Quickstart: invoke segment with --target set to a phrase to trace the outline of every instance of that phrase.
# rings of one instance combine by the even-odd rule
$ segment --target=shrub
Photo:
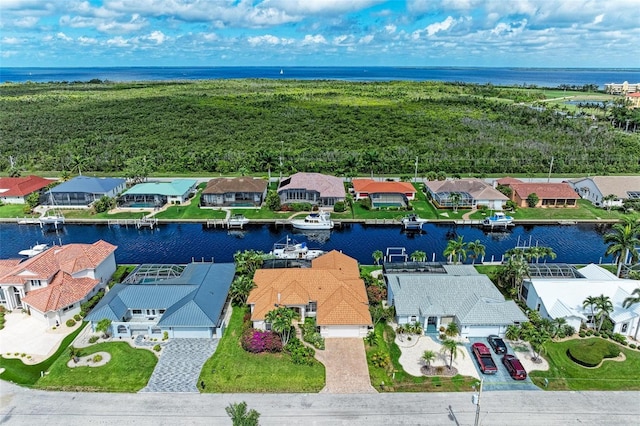
[[[104,289],[100,289],[93,297],[86,302],[82,304],[81,305],[81,309],[80,316],[85,317],[88,313],[100,300],[104,295]]]
[[[76,314],[74,315],[74,319],[76,322],[80,322],[82,320],[82,316],[78,314]]]
[[[75,326],[76,323],[74,319],[68,319],[66,322],[66,326],[68,327],[72,327]]]
[[[629,348],[634,349],[636,349],[637,346],[636,345],[632,343],[633,344],[629,344]]]
[[[615,344],[599,339],[589,339],[587,340],[583,340],[575,341],[575,344],[571,346],[567,349],[567,355],[570,359],[579,364],[588,367],[595,367],[600,364],[603,358],[613,358],[619,356],[620,350]]]
[[[290,209],[297,212],[302,211],[311,211],[313,206],[309,203],[292,203],[288,205],[292,208]]]
[[[582,330],[579,334],[579,337],[583,338],[586,337],[586,333],[583,331]]]
[[[167,331],[165,331],[163,332],[163,336],[162,340],[165,341],[163,340],[168,340],[169,336]]]
[[[314,362],[315,350],[306,346],[297,338],[293,337],[289,341],[285,347],[285,351],[290,354],[292,362],[295,364],[304,365],[312,365]]]
[[[382,351],[374,352],[371,356],[371,361],[372,365],[373,365],[380,368],[387,368],[390,364],[391,360],[388,354]]]
[[[313,345],[316,349],[324,350],[325,346],[325,342],[323,338],[316,328],[316,323],[314,318],[306,317],[304,323],[300,326],[302,330],[302,336],[304,341]]]
[[[376,304],[384,300],[386,300],[387,296],[387,292],[386,288],[382,288],[376,285],[367,286],[366,290],[368,298],[370,304]]]
[[[153,346],[153,350],[157,352],[159,352],[161,350],[161,346],[158,344],[157,344]]]
[[[444,374],[445,370],[445,366],[436,366],[435,368],[435,372],[437,375],[441,375]]]
[[[99,338],[99,336],[91,336],[88,340],[91,344],[95,343]]]
[[[627,341],[625,336],[619,333],[616,333],[611,336],[611,339],[620,344],[625,345],[627,344]]]
[[[592,336],[594,333],[595,332],[591,329],[588,329],[586,332],[587,336]]]
[[[101,356],[103,355],[97,354],[93,356],[92,360],[94,363],[98,363],[98,362],[102,361],[103,357]]]
[[[241,338],[241,345],[245,351],[252,353],[271,352],[273,353],[282,351],[282,342],[279,336],[275,332],[254,329],[250,328],[244,332]]]
[[[339,212],[337,213],[343,212],[346,210],[346,206],[344,201],[339,201],[334,204],[334,212]]]

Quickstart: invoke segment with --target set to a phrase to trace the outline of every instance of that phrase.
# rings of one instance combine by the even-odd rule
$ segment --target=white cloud
[[[372,34],[359,38],[361,39],[357,42],[360,44],[370,44],[374,39],[374,35],[370,35]]]
[[[14,37],[3,37],[1,41],[2,44],[5,45],[17,45],[22,43],[22,40],[18,38]]]
[[[510,36],[522,33],[527,24],[527,20],[525,19],[517,23],[513,24],[515,25],[504,23],[499,23],[491,30],[491,34],[496,35],[506,35]]]
[[[129,41],[120,36],[117,36],[106,41],[107,45],[117,47],[125,47],[129,46]]]
[[[56,35],[56,37],[57,39],[69,42],[73,40],[72,38],[68,36],[64,33],[62,32],[58,32]]]
[[[81,36],[77,38],[77,40],[78,42],[83,45],[92,45],[97,43],[98,42],[97,39],[89,37]]]
[[[161,31],[153,31],[148,37],[147,35],[147,39],[155,42],[155,43],[159,45],[163,43],[167,38]]]
[[[325,38],[321,35],[306,35],[302,41],[301,43],[304,45],[319,44],[327,44],[327,42]]]
[[[376,5],[384,3],[387,0],[265,0],[264,4],[280,9],[292,15],[333,15],[357,11],[369,8]]]
[[[595,17],[592,23],[594,24],[598,24],[602,22],[604,18],[605,15],[604,14],[600,14]]]
[[[59,20],[59,24],[62,26],[67,26],[71,28],[88,28],[107,33],[125,33],[137,31],[147,26],[148,22],[137,14],[131,16],[130,20],[124,22],[116,20],[91,17],[74,16],[72,17],[68,15],[62,16]]]
[[[27,16],[25,17],[19,18],[13,21],[13,25],[20,28],[33,28],[38,24],[39,18],[32,16]]]
[[[390,24],[388,26],[387,24],[384,28],[387,33],[391,34],[395,33],[397,29],[396,25]]]
[[[268,35],[248,37],[247,40],[252,46],[265,45],[288,45],[294,42],[292,39],[280,38],[279,37],[267,34]]]

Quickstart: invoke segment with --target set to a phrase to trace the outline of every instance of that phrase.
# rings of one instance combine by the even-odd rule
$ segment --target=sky
[[[640,68],[640,0],[88,0],[0,0],[0,67],[177,66],[472,66],[501,67],[573,67]]]

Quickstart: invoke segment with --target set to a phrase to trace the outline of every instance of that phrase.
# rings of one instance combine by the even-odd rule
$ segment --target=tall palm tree
[[[247,300],[249,293],[254,289],[256,285],[250,277],[243,275],[238,275],[232,282],[229,291],[229,295],[236,306],[241,306],[245,304]]]
[[[607,317],[614,310],[613,305],[609,296],[605,296],[602,294],[596,297],[596,301],[595,306],[598,311],[596,315],[599,319],[598,331],[600,331],[603,325],[605,317]]]
[[[617,223],[611,227],[613,231],[604,235],[604,242],[609,246],[604,254],[617,256],[618,260],[617,276],[620,276],[622,265],[628,261],[629,255],[634,259],[638,259],[638,253],[636,248],[640,243],[638,236],[640,231],[637,216],[625,216],[621,223]]]
[[[640,303],[640,287],[634,289],[630,296],[626,298],[623,302],[623,306],[624,308],[628,308],[633,305],[637,303]]]
[[[380,261],[383,257],[383,255],[382,251],[378,250],[377,250],[373,252],[372,256],[374,260],[376,265],[379,265]]]
[[[268,312],[265,317],[266,321],[271,324],[272,330],[280,335],[283,346],[286,346],[292,335],[292,325],[293,319],[297,317],[297,313],[293,310],[283,306],[281,306]]]
[[[467,255],[466,247],[467,243],[463,242],[463,236],[459,236],[458,238],[453,240],[449,240],[447,245],[443,253],[449,260],[451,263],[452,259],[454,264],[460,262],[460,261],[465,262]]]
[[[458,206],[459,206],[462,199],[462,195],[460,193],[456,192],[452,192],[449,196],[449,200],[451,203],[453,207],[453,212],[457,214]]]
[[[567,323],[566,319],[562,317],[559,317],[552,320],[552,332],[551,334],[553,338],[555,338]]]
[[[476,240],[472,242],[469,242],[466,249],[472,253],[468,256],[472,258],[472,264],[475,264],[476,259],[485,255],[486,251],[486,247],[479,241],[481,240]]]
[[[449,358],[449,363],[448,368],[451,369],[453,360],[456,359],[458,354],[462,354],[464,357],[464,353],[459,347],[457,342],[451,339],[447,339],[442,342],[441,352],[446,355],[448,354],[450,359]]]
[[[509,280],[511,283],[512,288],[516,290],[517,297],[520,297],[522,284],[523,284],[524,278],[529,276],[529,268],[524,258],[522,257],[517,257],[513,256],[515,257],[510,257],[504,267],[504,272],[505,278]]]
[[[591,307],[590,308],[591,313],[590,320],[592,325],[595,325],[595,306],[597,301],[596,297],[592,296],[588,296],[583,302],[582,304],[583,308]]]
[[[545,258],[547,257],[551,259],[552,260],[554,260],[557,256],[553,249],[550,247],[540,247],[541,257]],[[536,262],[538,261],[536,258]]]

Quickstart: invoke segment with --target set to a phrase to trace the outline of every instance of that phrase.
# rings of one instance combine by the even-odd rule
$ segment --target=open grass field
[[[535,384],[544,389],[545,388],[544,379],[548,380],[548,390],[571,390],[575,391],[594,390],[640,390],[639,372],[640,368],[640,351],[619,346],[625,357],[624,361],[605,360],[598,368],[586,368],[572,361],[566,354],[568,348],[578,343],[584,339],[574,339],[561,342],[551,342],[546,344],[544,356],[549,363],[550,367],[549,371],[531,371],[530,376]],[[602,339],[597,336],[589,339]]]
[[[268,353],[254,354],[246,352],[240,345],[244,309],[235,307],[229,324],[219,344],[215,354],[205,363],[198,382],[203,381],[205,385],[204,392],[246,392],[250,393],[267,392],[295,393],[302,392],[318,392],[324,387],[325,377],[324,366],[318,362],[311,366],[293,364],[288,354],[280,353],[272,354]]]

